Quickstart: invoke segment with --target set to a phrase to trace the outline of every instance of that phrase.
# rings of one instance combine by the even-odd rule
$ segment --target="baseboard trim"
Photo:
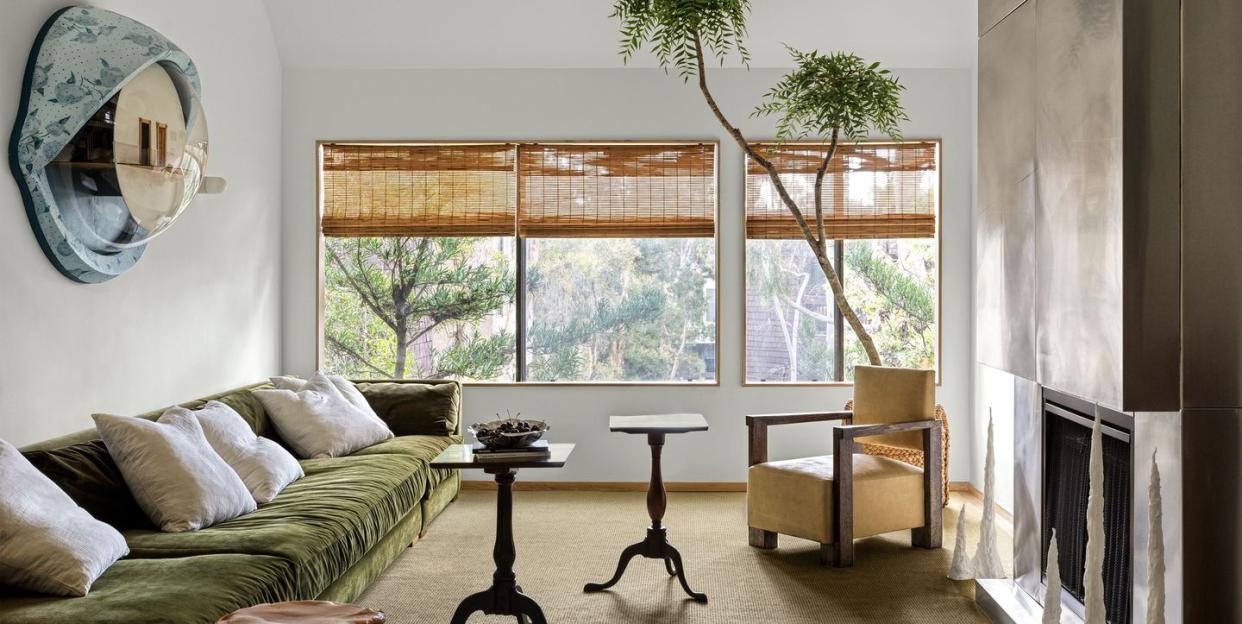
[[[647,492],[649,482],[643,481],[519,481],[514,482],[514,489],[518,491],[537,491],[544,492],[565,491],[596,492]],[[703,482],[671,481],[665,483],[665,489],[670,492],[731,493],[745,492],[748,485],[744,482]],[[970,482],[949,482],[949,490],[975,499],[982,505],[983,494]],[[495,482],[490,480],[462,480],[461,489],[467,491],[495,490]],[[996,509],[998,514],[1010,523],[1014,520],[1009,512],[997,504]]]
[[[647,492],[649,482],[603,481],[524,481],[519,480],[514,483],[514,489],[518,491],[576,491],[599,492]],[[664,484],[667,492],[693,492],[708,493],[731,492],[746,492],[746,482],[687,482],[671,481]],[[461,490],[495,490],[495,481],[471,480],[462,480]]]
[[[969,482],[950,482],[949,486],[950,492],[958,492],[974,499],[982,506],[984,498],[982,492]],[[1013,518],[1012,513],[996,503],[995,508],[998,515],[1012,526],[1013,522]]]

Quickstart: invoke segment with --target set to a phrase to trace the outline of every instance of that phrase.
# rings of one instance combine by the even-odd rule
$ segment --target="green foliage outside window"
[[[516,379],[516,280],[512,238],[368,238],[325,238],[324,327],[325,367],[337,373],[365,377],[448,377],[466,380],[509,381]],[[714,239],[529,239],[526,289],[529,314],[527,381],[665,381],[714,379],[715,350]]]

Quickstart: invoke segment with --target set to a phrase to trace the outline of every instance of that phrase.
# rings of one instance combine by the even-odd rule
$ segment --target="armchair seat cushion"
[[[803,538],[825,544],[834,542],[832,496],[834,459],[831,455],[759,463],[749,468],[747,498],[749,527]],[[923,470],[896,460],[863,454],[853,454],[854,537],[859,538],[923,526]]]

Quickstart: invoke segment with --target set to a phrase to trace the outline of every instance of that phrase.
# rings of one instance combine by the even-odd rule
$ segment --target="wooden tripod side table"
[[[666,414],[666,415],[610,416],[609,431],[633,434],[646,434],[651,451],[651,470],[650,483],[647,495],[647,507],[652,523],[648,529],[646,539],[623,549],[614,576],[605,583],[587,583],[584,588],[584,592],[596,592],[605,590],[613,586],[620,580],[630,560],[637,556],[663,560],[668,574],[677,577],[684,591],[694,600],[701,603],[707,602],[707,595],[691,590],[685,576],[684,565],[679,551],[667,542],[667,529],[661,524],[667,505],[666,494],[661,471],[661,455],[666,435],[708,430],[708,425],[702,414]]]
[[[563,468],[575,444],[549,444],[550,457],[543,459],[480,462],[475,459],[471,445],[456,444],[448,447],[432,460],[431,467],[453,469],[481,469],[494,476],[497,486],[497,522],[493,558],[496,566],[491,587],[462,599],[452,618],[451,624],[464,624],[474,612],[479,611],[489,615],[515,615],[519,623],[546,624],[546,619],[539,605],[531,598],[525,595],[517,584],[513,566],[516,559],[512,522],[512,486],[519,468]]]

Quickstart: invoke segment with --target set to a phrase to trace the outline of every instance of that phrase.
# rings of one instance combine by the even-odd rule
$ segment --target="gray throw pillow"
[[[116,529],[93,518],[36,468],[11,444],[0,439],[0,508],[0,584],[46,594],[65,596],[85,596],[93,582],[115,562],[129,553],[125,540]]]
[[[94,416],[98,431],[138,503],[157,526],[167,532],[194,531],[254,511],[256,504],[245,484],[238,475],[210,445],[197,418],[192,413],[169,411],[154,422],[138,418],[98,414]]]
[[[243,418],[229,406],[217,401],[209,401],[203,408],[191,411],[181,407],[170,408],[168,412],[184,412],[193,414],[198,420],[210,445],[241,478],[257,503],[261,504],[270,502],[289,484],[304,476],[304,471],[294,456],[274,441],[257,436]]]
[[[281,437],[303,458],[338,457],[377,444],[393,437],[392,430],[372,411],[363,411],[348,400],[331,380],[321,374],[315,374],[298,390],[254,390],[253,394],[259,398]]]

